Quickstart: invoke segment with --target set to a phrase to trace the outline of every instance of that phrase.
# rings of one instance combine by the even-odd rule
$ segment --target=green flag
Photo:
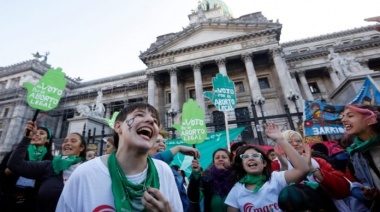
[[[219,148],[227,148],[226,143],[226,131],[219,131],[217,132],[208,134],[204,142],[199,144],[197,144],[197,148],[200,152],[201,156],[199,159],[200,164],[204,170],[211,164],[213,159],[212,155],[215,150]],[[185,171],[188,176],[191,172],[191,162],[194,156],[186,156],[182,154],[178,153],[174,158],[172,164],[178,165],[181,169]],[[172,139],[166,141],[167,148],[169,149],[173,147],[179,145],[190,146],[192,145],[187,144],[181,139]],[[238,127],[240,128],[229,129],[229,133],[232,140],[236,138],[243,131],[245,127]]]

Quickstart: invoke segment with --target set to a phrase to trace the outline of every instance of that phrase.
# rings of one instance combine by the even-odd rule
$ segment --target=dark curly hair
[[[237,149],[236,156],[234,162],[233,162],[231,167],[235,172],[236,176],[235,180],[236,182],[243,178],[246,174],[246,172],[243,167],[242,158],[241,160],[240,155],[245,153],[247,150],[252,149],[253,149],[258,152],[261,153],[263,163],[265,161],[267,165],[265,166],[262,174],[266,176],[268,182],[269,178],[270,180],[272,170],[271,169],[271,163],[272,161],[266,156],[265,152],[261,147],[252,145],[245,145],[247,146],[242,146]]]

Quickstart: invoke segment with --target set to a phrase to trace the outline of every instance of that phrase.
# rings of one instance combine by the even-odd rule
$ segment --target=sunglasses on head
[[[251,158],[255,159],[260,158],[261,158],[261,153],[253,153],[249,154],[241,154],[240,157],[243,161],[244,160]]]

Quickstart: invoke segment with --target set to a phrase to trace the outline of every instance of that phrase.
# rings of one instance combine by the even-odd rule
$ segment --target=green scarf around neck
[[[52,162],[54,171],[57,175],[58,174],[62,171],[67,169],[72,165],[77,163],[83,161],[83,158],[75,155],[66,156],[58,155],[54,157]]]
[[[28,147],[28,151],[29,161],[42,161],[43,157],[45,156],[47,152],[47,148],[44,146],[37,148],[37,146],[32,144],[31,143]]]
[[[358,137],[355,137],[354,142],[351,146],[347,148],[347,152],[351,155],[352,155],[357,152],[363,152],[367,150],[373,144],[377,142],[380,142],[380,135],[377,135],[365,141],[361,141]]]
[[[254,175],[246,174],[239,182],[243,184],[256,184],[256,186],[254,190],[253,191],[254,194],[258,192],[258,190],[262,187],[266,180],[267,179],[265,175]]]
[[[143,182],[139,184],[135,184],[129,181],[125,175],[117,160],[115,150],[109,157],[107,163],[111,178],[112,184],[112,192],[114,196],[116,211],[132,211],[132,200],[138,197],[142,197],[145,190],[149,187],[153,187],[157,189],[160,187],[158,173],[154,164],[153,160],[148,156],[147,160],[148,164],[147,177]]]

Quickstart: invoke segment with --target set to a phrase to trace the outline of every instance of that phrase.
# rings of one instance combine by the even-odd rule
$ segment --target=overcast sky
[[[119,74],[145,69],[146,67],[138,57],[141,51],[145,51],[156,39],[159,35],[180,31],[189,24],[188,14],[197,7],[198,0],[0,0],[0,67],[8,66],[13,64],[32,59],[32,54],[38,51],[41,55],[49,50],[48,63],[55,67],[61,67],[66,74],[71,77],[81,77],[86,81]],[[270,20],[276,21],[278,19],[283,26],[280,42],[295,40],[375,24],[363,20],[369,17],[380,16],[380,4],[379,0],[276,0],[224,0],[232,11],[235,18],[243,15],[260,11]]]

